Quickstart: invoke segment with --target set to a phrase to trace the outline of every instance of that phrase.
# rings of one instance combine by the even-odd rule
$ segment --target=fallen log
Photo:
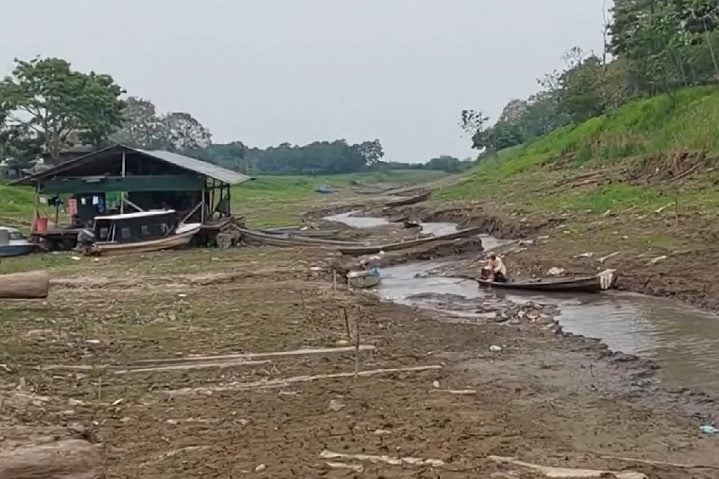
[[[73,439],[49,443],[16,448],[9,451],[0,451],[0,479],[32,479],[36,478],[73,479],[94,479],[100,477],[102,461],[98,448],[85,440]]]
[[[0,275],[0,299],[38,299],[47,298],[49,290],[49,274],[45,271],[33,271],[31,272],[19,273]]]

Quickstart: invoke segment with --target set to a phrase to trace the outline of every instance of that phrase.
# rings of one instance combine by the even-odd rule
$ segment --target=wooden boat
[[[371,270],[355,271],[349,272],[347,276],[349,285],[351,288],[364,289],[372,288],[380,283],[381,279],[380,273],[376,268]]]
[[[377,246],[363,246],[341,247],[339,251],[343,254],[351,256],[359,256],[371,254],[377,254],[381,252],[396,251],[415,247],[436,242],[448,241],[472,236],[481,234],[482,229],[477,227],[468,229],[445,235],[437,236],[397,243],[388,244]]]
[[[16,228],[0,226],[0,257],[11,257],[25,255],[35,251],[36,245],[23,236]]]
[[[318,238],[312,238],[294,234],[282,233],[278,232],[274,233],[266,233],[261,231],[238,228],[244,239],[257,243],[274,246],[287,247],[295,247],[336,248],[358,246],[357,242],[334,240]]]
[[[545,278],[521,281],[519,280],[510,280],[506,282],[493,282],[485,280],[477,280],[481,286],[502,289],[510,289],[530,291],[557,292],[576,292],[597,293],[612,288],[616,284],[617,276],[615,270],[608,270],[594,276],[567,278]]]
[[[431,191],[427,191],[415,196],[403,198],[398,200],[387,203],[384,207],[395,207],[406,206],[422,202],[427,200],[431,197],[432,193]]]
[[[114,255],[133,253],[144,253],[186,246],[201,229],[201,223],[177,224],[177,213],[173,210],[151,211],[95,217],[93,233],[80,233],[78,243],[84,244],[85,254]]]
[[[256,231],[268,234],[282,235],[301,236],[307,238],[312,238],[331,239],[339,235],[339,230],[312,230],[310,229],[304,230],[297,228],[277,228],[273,229],[261,229]]]

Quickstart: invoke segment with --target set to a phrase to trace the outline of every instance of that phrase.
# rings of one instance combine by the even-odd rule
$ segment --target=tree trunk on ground
[[[0,299],[39,299],[48,297],[49,285],[49,274],[45,271],[36,271],[32,272],[0,275]]]
[[[94,479],[100,477],[102,461],[100,453],[97,447],[86,441],[77,439],[72,439],[43,444],[20,447],[7,451],[0,450],[0,478],[5,479]]]

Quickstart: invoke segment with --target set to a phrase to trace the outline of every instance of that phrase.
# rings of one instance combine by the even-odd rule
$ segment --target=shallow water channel
[[[557,305],[560,310],[559,320],[564,331],[600,339],[611,349],[653,360],[661,367],[660,376],[669,387],[685,387],[719,396],[719,315],[665,299],[628,293],[584,294],[577,295],[525,293],[480,289],[475,281],[458,278],[432,276],[431,271],[449,263],[445,261],[425,261],[382,269],[382,282],[376,289],[383,298],[402,304],[438,309],[436,304],[423,300],[422,295],[444,295],[451,300],[440,309],[460,320],[472,320],[472,314],[458,305],[465,300],[504,299],[517,303],[532,301]],[[446,234],[456,229],[456,225],[449,223],[424,223],[422,231],[437,234]],[[340,219],[336,216],[331,219],[357,228],[378,226],[358,226],[357,219],[368,220],[347,214]],[[502,241],[483,235],[486,250],[498,246]],[[453,311],[451,298],[456,298],[457,309]]]

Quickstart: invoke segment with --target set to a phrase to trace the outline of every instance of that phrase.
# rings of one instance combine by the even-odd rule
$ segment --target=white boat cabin
[[[169,236],[175,234],[179,224],[178,213],[174,210],[155,210],[150,211],[95,217],[94,225],[94,234],[95,242],[132,243],[152,240]]]

